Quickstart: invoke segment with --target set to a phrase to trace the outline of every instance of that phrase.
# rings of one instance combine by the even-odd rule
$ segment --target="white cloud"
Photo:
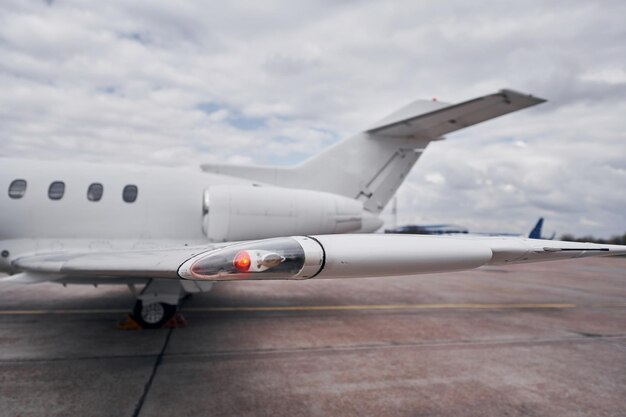
[[[451,103],[509,87],[551,99],[547,104],[450,135],[449,140],[431,145],[399,192],[400,220],[462,223],[475,230],[526,231],[538,216],[546,216],[546,229],[605,236],[626,230],[624,181],[626,177],[626,66],[625,2],[620,1],[590,2],[411,2],[289,2],[274,0],[251,4],[247,2],[120,1],[94,2],[71,0],[50,3],[5,1],[0,8],[0,155],[180,165],[216,161],[287,163],[302,160],[342,137],[348,136],[414,99],[435,97]],[[255,150],[243,155],[239,149]]]

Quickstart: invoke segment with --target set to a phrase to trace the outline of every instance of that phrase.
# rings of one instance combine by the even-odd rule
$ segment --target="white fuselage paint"
[[[13,255],[15,250],[21,253],[29,253],[72,248],[85,250],[104,249],[125,249],[209,243],[202,226],[203,208],[203,194],[208,187],[218,184],[251,184],[251,181],[188,169],[80,163],[68,163],[10,159],[1,158],[0,163],[0,251],[7,250]],[[11,182],[17,179],[27,180],[27,187],[24,196],[18,199],[9,198],[8,191]],[[48,196],[48,188],[53,181],[64,181],[65,192],[61,200],[51,200]],[[100,183],[105,187],[100,201],[89,201],[87,197],[88,186],[93,183]],[[125,202],[122,197],[123,188],[130,183],[138,188],[137,200],[131,203]],[[8,270],[7,258],[0,258],[0,270]]]
[[[20,256],[70,250],[75,252],[169,248],[238,240],[245,240],[297,234],[315,234],[375,231],[382,223],[375,215],[363,211],[361,202],[334,194],[303,190],[279,188],[247,179],[189,169],[137,166],[39,161],[0,158],[0,253],[0,271],[12,272],[11,262]],[[26,190],[21,198],[11,198],[9,190],[14,180],[26,180]],[[49,197],[49,186],[56,181],[66,184],[62,198],[55,200]],[[93,183],[102,184],[103,193],[99,201],[89,201],[88,190]],[[137,186],[137,199],[131,203],[123,200],[123,189],[129,185]],[[206,213],[207,193],[212,194],[210,212]],[[235,193],[223,194],[224,186]],[[272,198],[259,198],[265,194]]]
[[[204,190],[214,184],[250,184],[250,181],[192,170],[135,166],[10,160],[0,159],[0,240],[24,238],[48,238],[143,239],[206,240],[202,230],[202,202]],[[17,199],[8,198],[8,187],[15,178],[27,180],[27,187],[24,197]],[[65,195],[59,200],[51,200],[48,196],[48,188],[53,181],[65,182]],[[88,186],[93,183],[102,183],[104,190],[101,201],[89,201],[87,197]],[[122,192],[125,186],[130,184],[138,186],[138,195],[136,201],[129,203],[123,201]]]

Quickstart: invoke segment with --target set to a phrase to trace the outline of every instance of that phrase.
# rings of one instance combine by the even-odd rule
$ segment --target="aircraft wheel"
[[[164,303],[153,303],[144,305],[144,304],[141,300],[137,300],[133,310],[133,318],[142,328],[151,329],[160,328],[175,315],[178,306]]]

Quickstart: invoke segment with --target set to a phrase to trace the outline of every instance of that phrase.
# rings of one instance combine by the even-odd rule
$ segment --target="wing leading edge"
[[[346,235],[300,236],[249,241],[220,246],[164,249],[144,251],[72,253],[27,256],[17,259],[12,263],[18,274],[5,279],[20,282],[20,276],[28,282],[41,282],[46,275],[51,280],[58,280],[64,277],[130,277],[184,279],[212,281],[247,280],[264,280],[390,276],[445,272],[472,269],[485,265],[502,265],[588,257],[626,254],[626,246],[503,237],[463,237],[416,235]]]

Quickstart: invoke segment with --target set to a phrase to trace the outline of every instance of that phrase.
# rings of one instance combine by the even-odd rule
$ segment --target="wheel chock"
[[[131,314],[127,314],[127,316],[116,325],[117,329],[124,330],[143,330],[142,326],[133,318]]]
[[[187,327],[187,322],[183,315],[179,312],[177,312],[173,317],[162,326],[162,328],[183,328]]]

